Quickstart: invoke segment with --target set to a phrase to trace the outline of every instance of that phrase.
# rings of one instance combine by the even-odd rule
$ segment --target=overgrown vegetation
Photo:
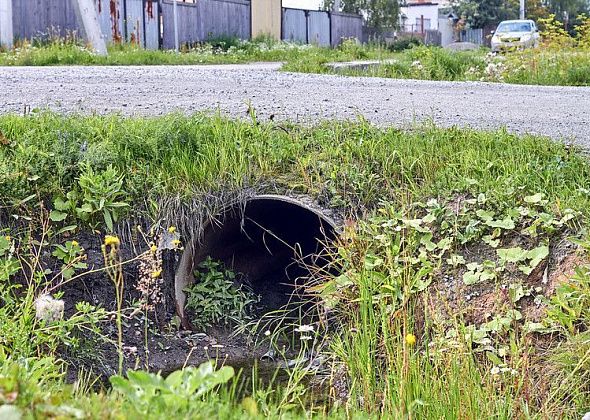
[[[419,126],[410,131],[376,128],[365,122],[334,122],[306,127],[253,121],[230,121],[217,116],[170,116],[140,119],[117,116],[63,116],[37,111],[30,116],[0,116],[0,398],[0,414],[102,418],[185,416],[233,418],[320,416],[324,417],[515,418],[580,418],[590,403],[587,392],[588,358],[586,306],[590,295],[586,233],[590,199],[590,164],[575,148],[534,136],[519,137],[503,131],[487,132]],[[65,384],[63,371],[69,356],[85,352],[79,329],[90,329],[99,341],[103,323],[120,324],[131,320],[131,313],[152,311],[159,301],[153,288],[162,277],[161,252],[165,241],[179,248],[179,235],[190,231],[186,215],[217,212],[215,197],[248,191],[303,193],[349,217],[334,249],[333,270],[316,274],[307,288],[319,302],[316,317],[260,332],[269,341],[286,330],[300,342],[301,353],[283,386],[242,385],[229,368],[209,364],[176,372],[165,378],[155,372],[129,371],[111,379],[113,390],[94,390],[92,375],[81,375],[72,387]],[[118,297],[115,305],[100,301],[101,310],[81,301],[64,311],[61,291],[84,273],[87,253],[75,239],[81,232],[97,236],[104,249],[104,265]],[[239,294],[227,269],[210,260],[199,271],[200,293],[222,293],[230,307],[221,309],[201,322],[217,322],[250,299]],[[134,284],[120,277],[126,268],[120,244],[136,235],[148,237],[138,252],[146,301],[139,306],[126,300],[123,291]],[[328,378],[322,405],[308,405],[310,389],[301,379],[318,371]],[[120,328],[106,339],[122,355],[126,350]],[[104,217],[107,202],[120,203],[120,219]],[[203,317],[212,307],[195,293],[191,298]],[[87,203],[97,210],[88,219],[80,218],[77,211]],[[74,190],[77,198],[74,205],[63,205]],[[160,236],[141,227],[148,222]]]
[[[335,49],[273,41],[265,38],[248,41],[225,39],[184,48],[180,54],[170,51],[149,51],[128,45],[111,46],[108,57],[97,57],[74,37],[64,38],[53,36],[44,42],[22,43],[12,51],[0,53],[0,65],[65,65],[72,64],[95,65],[158,65],[245,63],[263,61],[284,62],[283,71],[314,73],[333,73],[327,63],[357,60],[380,60],[382,65],[372,66],[368,71],[350,70],[339,70],[339,74],[429,80],[504,82],[516,84],[590,86],[590,18],[580,15],[573,35],[566,32],[562,24],[552,16],[539,22],[544,29],[542,35],[543,45],[535,50],[515,51],[502,55],[490,54],[486,48],[475,51],[453,51],[437,47],[426,47],[413,38],[401,39],[388,46],[371,44],[362,46],[349,39]]]

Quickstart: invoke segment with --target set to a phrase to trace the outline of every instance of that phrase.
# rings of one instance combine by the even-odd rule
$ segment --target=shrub
[[[422,39],[418,37],[412,36],[408,36],[406,37],[402,37],[397,39],[388,45],[388,49],[393,52],[397,52],[405,50],[424,45],[424,43]]]

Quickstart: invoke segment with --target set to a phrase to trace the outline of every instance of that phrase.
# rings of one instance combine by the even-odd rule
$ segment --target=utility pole
[[[523,20],[525,19],[525,0],[520,0],[520,19]]]
[[[0,46],[3,46],[9,49],[12,48],[13,44],[14,35],[13,30],[13,19],[12,4],[12,0],[0,0]]]
[[[87,40],[98,55],[105,56],[108,54],[105,41],[102,34],[98,19],[98,13],[95,4],[93,0],[72,0],[77,19],[82,28]]]

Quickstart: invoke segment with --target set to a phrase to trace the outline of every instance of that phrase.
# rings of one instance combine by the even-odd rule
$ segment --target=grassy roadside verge
[[[533,85],[590,86],[590,54],[587,49],[571,48],[543,48],[532,51],[514,52],[504,55],[493,55],[484,50],[457,52],[435,47],[417,47],[397,53],[378,46],[360,46],[352,42],[346,42],[336,49],[276,42],[270,40],[247,42],[230,41],[202,45],[178,54],[172,51],[148,51],[127,45],[111,46],[107,57],[96,56],[84,46],[65,40],[56,39],[48,44],[37,46],[25,44],[9,52],[0,52],[0,65],[18,66],[93,65],[171,65],[226,64],[262,62],[284,62],[283,71],[328,74],[333,73],[326,63],[363,60],[376,60],[385,62],[363,71],[342,69],[337,72],[342,75],[427,80],[500,82]]]
[[[588,405],[586,388],[588,347],[585,332],[590,324],[584,309],[590,299],[590,284],[582,250],[579,255],[579,272],[571,275],[558,263],[563,242],[570,236],[583,238],[590,201],[590,164],[576,151],[544,138],[423,126],[411,132],[379,129],[362,122],[325,124],[308,127],[228,120],[204,115],[136,119],[113,116],[65,116],[45,112],[25,117],[0,116],[0,268],[0,326],[0,409],[41,416],[117,418],[180,416],[239,418],[271,417],[296,418],[308,415],[365,418],[412,416],[421,418],[546,417],[577,418]],[[131,383],[116,378],[114,391],[93,391],[83,379],[72,387],[64,384],[58,359],[62,345],[77,346],[70,338],[77,324],[96,321],[97,309],[85,309],[74,319],[36,320],[32,300],[48,287],[48,267],[36,266],[34,251],[43,240],[73,250],[72,238],[56,231],[76,225],[67,235],[83,230],[114,234],[107,222],[144,217],[155,224],[162,219],[183,229],[177,215],[164,205],[171,196],[187,205],[231,191],[247,189],[303,193],[352,217],[335,252],[339,275],[318,277],[312,289],[329,309],[328,318],[313,325],[309,345],[324,344],[316,349],[330,362],[325,373],[331,385],[331,405],[311,408],[302,403],[306,392],[295,371],[286,389],[258,389],[238,398],[227,372],[190,372],[164,384],[161,378],[137,374]],[[56,233],[42,240],[37,236],[41,219]],[[187,384],[208,384],[201,395],[186,394]],[[566,280],[543,282],[560,273]],[[26,289],[12,288],[30,278]],[[104,246],[117,246],[112,236]],[[215,385],[229,381],[229,388]]]

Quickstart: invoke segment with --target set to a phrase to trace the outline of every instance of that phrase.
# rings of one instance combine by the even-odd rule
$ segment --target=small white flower
[[[269,336],[271,335],[271,331],[270,330],[266,330],[264,333],[264,335],[268,337]]]
[[[300,340],[305,341],[311,340],[313,338],[310,336],[306,335],[302,335],[300,338]]]
[[[301,325],[296,329],[295,330],[296,332],[305,333],[312,332],[314,331],[314,327],[310,325]]]
[[[498,375],[500,372],[500,368],[498,366],[494,366],[491,370],[491,374],[494,375]]]

